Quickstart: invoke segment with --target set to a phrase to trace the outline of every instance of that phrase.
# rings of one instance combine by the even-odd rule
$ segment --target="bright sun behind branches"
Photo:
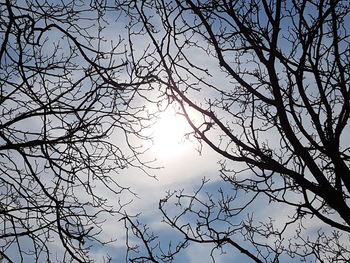
[[[177,115],[172,109],[168,109],[161,114],[159,119],[154,126],[153,137],[153,150],[157,157],[173,157],[185,153],[189,146],[185,141],[185,134],[190,131],[190,127],[184,117]]]

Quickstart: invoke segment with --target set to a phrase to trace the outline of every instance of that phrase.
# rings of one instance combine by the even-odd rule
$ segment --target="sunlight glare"
[[[190,131],[190,127],[184,117],[177,115],[170,109],[166,110],[168,111],[163,112],[154,127],[153,137],[154,141],[153,149],[158,157],[173,156],[181,154],[185,152],[188,147],[184,138],[185,134]]]

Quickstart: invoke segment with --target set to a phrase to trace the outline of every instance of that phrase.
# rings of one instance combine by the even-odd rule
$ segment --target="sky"
[[[153,231],[158,232],[168,240],[170,236],[174,235],[174,231],[161,222],[162,217],[158,207],[159,200],[165,197],[167,191],[171,191],[184,189],[190,193],[194,192],[200,185],[202,178],[209,179],[211,183],[215,184],[219,179],[218,174],[218,166],[217,162],[221,157],[206,146],[202,150],[201,155],[197,150],[198,146],[195,142],[183,141],[183,135],[180,130],[187,130],[183,119],[174,116],[172,112],[166,112],[164,118],[159,120],[159,123],[155,125],[155,136],[160,136],[154,138],[154,145],[150,150],[150,155],[156,157],[155,166],[160,166],[161,168],[149,172],[157,178],[149,177],[137,171],[126,171],[121,174],[121,182],[125,185],[131,186],[132,191],[136,193],[138,198],[133,198],[133,203],[127,207],[128,213],[133,214],[141,212],[140,220],[148,223]],[[196,256],[198,251],[207,252],[207,248],[199,246],[195,250],[189,249],[175,262],[185,262],[180,258],[186,258],[186,262],[206,262]],[[123,262],[124,258],[119,261],[117,258],[111,262]],[[120,252],[124,250],[122,242]],[[164,134],[158,135],[159,132],[168,134]],[[169,123],[169,115],[172,123]],[[123,232],[123,228],[119,231]],[[164,240],[163,245],[166,245]]]
[[[143,160],[155,160],[150,164],[155,169],[147,169],[148,175],[139,169],[131,167],[127,169],[123,169],[114,175],[118,183],[126,187],[130,187],[130,194],[126,190],[117,198],[109,192],[105,192],[105,188],[98,185],[95,191],[106,198],[111,202],[127,204],[124,209],[128,215],[139,215],[140,222],[146,224],[152,232],[158,235],[161,246],[166,247],[169,241],[176,241],[181,240],[181,235],[162,222],[162,215],[158,208],[159,200],[163,199],[169,192],[177,191],[192,194],[199,188],[204,177],[208,181],[199,195],[204,201],[207,197],[206,193],[212,194],[214,199],[218,200],[220,196],[218,189],[224,189],[227,194],[233,193],[230,184],[223,182],[220,176],[220,162],[224,158],[205,145],[200,146],[194,138],[189,140],[184,138],[191,130],[186,121],[174,111],[172,107],[159,114],[158,119],[152,119],[154,126],[143,131],[144,135],[153,137],[152,141],[143,142],[135,140],[135,144],[144,144],[144,148],[150,149],[142,156]],[[106,260],[107,254],[113,257],[112,263],[125,263],[126,251],[125,243],[126,239],[124,224],[120,219],[120,214],[113,217],[106,217],[101,235],[105,240],[116,239],[116,241],[105,246],[93,245],[91,249],[92,258],[99,262]],[[289,215],[293,213],[292,208],[278,204],[271,204],[266,197],[258,197],[249,207],[243,217],[254,216],[258,222],[273,218],[277,228],[282,228]],[[189,49],[187,54],[195,64],[201,65],[209,70],[212,75],[208,78],[213,86],[229,88],[232,82],[226,78],[227,74],[218,68],[218,62],[201,49]],[[127,45],[127,20],[122,16],[115,22],[116,13],[106,13],[105,19],[109,24],[103,33],[107,41],[101,44],[103,48],[108,49],[110,41],[118,38],[125,39],[125,46],[120,46],[121,54]],[[193,243],[179,254],[174,263],[208,263],[213,261],[210,255],[212,246]],[[215,259],[217,263],[236,262],[250,262],[247,258],[232,248],[225,246],[222,251],[214,250]],[[149,44],[148,36],[141,36],[133,44],[135,57],[141,56]],[[219,91],[205,89],[200,92],[188,91],[200,104],[207,97],[218,97]],[[319,230],[322,225],[320,221],[313,218],[305,221],[306,232],[311,236]],[[47,44],[47,52],[51,52],[50,45],[57,41],[64,43],[53,31]],[[126,146],[121,142],[121,135],[117,132],[109,135],[110,142]],[[37,122],[32,118],[29,123],[25,122],[21,124],[23,129],[38,129]],[[249,193],[240,192],[236,200],[236,205],[242,203],[251,197]],[[166,207],[170,214],[175,214],[179,211],[172,199]],[[287,228],[284,236],[285,240],[295,237],[295,228]],[[275,133],[262,134],[262,138],[268,141],[275,141]],[[52,248],[59,255],[63,250],[58,244],[53,243]],[[153,104],[146,103],[144,107],[151,112],[156,110]],[[215,130],[211,135],[217,140],[220,136]],[[194,122],[201,117],[191,112]],[[182,218],[183,222],[194,218],[189,215]],[[238,223],[240,218],[233,218],[231,224]],[[137,98],[135,104],[144,103],[141,98]],[[283,262],[297,262],[292,259],[285,258]],[[117,56],[117,64],[122,62],[122,56]],[[249,247],[239,235],[237,239]],[[238,169],[240,164],[228,163]],[[225,224],[216,223],[218,228],[226,226]],[[64,54],[65,43],[59,54]],[[349,144],[348,139],[344,139],[344,144]],[[121,74],[120,79],[124,79],[126,75]],[[83,194],[79,194],[81,199],[85,198]],[[241,176],[251,176],[249,173]],[[273,242],[272,238],[266,242]],[[132,242],[138,242],[134,238]],[[228,114],[223,117],[229,118]],[[157,90],[153,95],[157,95]],[[145,248],[141,248],[142,253]]]
[[[169,237],[176,238],[176,234],[169,228],[160,222],[161,217],[157,208],[159,199],[163,198],[167,190],[185,189],[185,193],[192,193],[198,188],[203,177],[210,180],[201,197],[205,200],[205,190],[215,196],[219,194],[217,190],[222,187],[230,194],[230,186],[222,182],[219,173],[220,166],[218,162],[224,158],[205,146],[200,154],[195,150],[198,145],[194,142],[186,142],[182,144],[177,144],[181,135],[181,130],[187,130],[181,118],[175,117],[171,111],[164,114],[154,128],[154,144],[149,152],[157,157],[157,163],[165,167],[154,173],[158,180],[148,177],[144,177],[126,172],[125,183],[132,185],[139,197],[130,206],[130,211],[137,212],[142,211],[141,217],[160,237],[160,241],[164,246]],[[267,222],[273,218],[275,228],[281,229],[288,220],[288,216],[293,214],[294,209],[278,203],[272,204],[264,197],[260,197],[252,204],[243,216],[253,215],[257,222]],[[204,69],[208,69],[211,75],[205,80],[222,90],[230,90],[232,83],[227,77],[226,73],[220,70],[218,66],[218,61],[199,48],[190,48],[185,51],[193,64],[199,65]],[[210,255],[210,245],[191,244],[189,248],[184,250],[175,261],[192,263],[201,262],[212,262]],[[236,250],[226,247],[226,254],[220,255],[219,251],[215,251],[216,262],[243,262],[248,262],[248,258],[243,256]],[[221,95],[216,90],[203,88],[200,92],[188,91],[188,96],[194,98],[200,105],[206,97],[214,98]],[[305,233],[310,236],[310,243],[323,224],[315,218],[305,220],[303,226]],[[269,141],[271,147],[278,146],[277,133],[273,130],[266,133],[260,133],[260,140]],[[141,54],[149,42],[139,39],[134,44],[136,56]],[[249,62],[250,57],[242,55],[240,59],[248,63],[239,65],[243,68],[250,70],[258,65]],[[296,233],[295,227],[289,227],[284,234],[284,240],[295,238]],[[282,257],[281,262],[296,262],[301,259]],[[238,201],[249,200],[249,194],[240,194]],[[205,46],[203,39],[194,37],[193,42],[198,41],[199,45]],[[288,50],[288,42],[281,39],[284,48]],[[160,21],[156,18],[149,20],[156,25]],[[177,211],[175,206],[169,207],[170,213]],[[182,36],[177,36],[178,43],[182,43]],[[212,135],[215,139],[219,138],[215,130]],[[291,26],[287,22],[281,26],[285,28]],[[162,32],[154,34],[156,38],[162,35]],[[236,163],[231,163],[236,169],[240,166]],[[344,137],[344,146],[349,143]],[[271,238],[266,240],[271,243],[275,240]],[[231,116],[222,114],[223,118],[228,118]],[[205,75],[194,69],[198,75]],[[329,236],[329,229],[323,229]],[[183,219],[191,220],[191,216]],[[119,262],[116,257],[114,262]],[[184,68],[183,74],[187,74]],[[342,241],[346,241],[346,235]],[[172,53],[170,44],[170,54]],[[230,61],[235,61],[233,57]],[[306,128],[311,129],[311,126]]]

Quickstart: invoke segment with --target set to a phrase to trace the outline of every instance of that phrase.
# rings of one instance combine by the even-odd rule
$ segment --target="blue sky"
[[[212,194],[214,199],[219,201],[220,195],[218,189],[224,189],[225,194],[229,196],[234,193],[230,184],[222,181],[219,171],[221,167],[219,161],[224,158],[205,145],[201,146],[193,137],[190,141],[183,141],[183,135],[191,130],[180,116],[175,116],[171,107],[163,113],[159,114],[159,119],[151,119],[155,124],[153,128],[143,131],[144,135],[154,136],[153,141],[145,142],[132,138],[133,143],[149,149],[142,157],[144,161],[156,160],[149,165],[156,167],[163,167],[159,169],[146,169],[150,176],[135,168],[123,169],[112,175],[121,186],[130,187],[130,192],[125,191],[120,195],[116,196],[106,190],[102,185],[97,183],[95,191],[106,198],[109,203],[117,207],[121,204],[129,204],[122,209],[129,215],[139,214],[138,219],[159,237],[159,241],[162,247],[166,247],[169,241],[175,242],[181,240],[181,235],[162,222],[162,216],[158,208],[159,200],[165,197],[167,192],[183,190],[185,193],[192,194],[200,187],[202,179],[206,178],[208,182],[202,192],[198,193],[202,200],[206,200],[206,193]],[[112,263],[120,263],[125,262],[126,249],[125,244],[126,239],[124,225],[119,214],[113,217],[106,216],[100,236],[105,240],[116,239],[116,242],[103,246],[92,243],[92,258],[101,263],[109,255],[113,257]],[[234,225],[239,224],[241,220],[253,215],[256,222],[268,222],[272,217],[276,226],[280,230],[293,212],[292,208],[276,203],[271,203],[261,194],[241,215],[230,218],[229,223]],[[236,85],[219,66],[216,58],[197,48],[190,48],[183,52],[191,58],[191,62],[208,70],[209,76],[199,70],[192,69],[200,76],[204,77],[211,84],[225,91],[232,92],[232,86]],[[120,37],[126,39],[118,49],[122,55],[127,44],[126,18],[122,17],[114,22],[114,18],[118,16],[119,12],[108,12],[105,17],[109,23],[104,33],[106,42],[101,43],[102,48],[107,50],[110,46],[110,41]],[[213,262],[210,256],[212,245],[206,245],[193,243],[176,257],[174,262],[203,263]],[[189,90],[187,94],[199,105],[204,105],[208,102],[207,98],[217,99],[222,95],[221,90],[212,89],[205,85],[201,91]],[[220,254],[220,250],[215,250],[214,254],[217,263],[236,262],[250,262],[247,258],[227,245],[223,248],[226,253]],[[131,38],[135,57],[141,56],[149,44],[149,38],[144,35]],[[319,220],[312,218],[306,218],[304,222],[305,233],[312,237],[322,226]],[[109,141],[120,146],[123,151],[127,151],[121,129],[109,135]],[[276,128],[266,133],[260,133],[260,141],[269,141],[272,148],[278,144]],[[226,143],[227,148],[234,147],[224,139],[220,144],[220,130],[212,130],[208,132],[214,142],[224,148]],[[157,109],[154,104],[148,103],[139,97],[132,101],[133,105],[144,105],[147,112],[154,113]],[[239,191],[233,205],[238,206],[250,199],[251,194]],[[241,127],[231,123],[230,114],[226,112],[217,110],[222,118],[227,121],[227,125],[235,128],[234,132],[240,133]],[[20,127],[34,131],[41,124],[30,118],[29,122],[22,123]],[[51,52],[52,44],[60,38],[53,30],[48,36],[47,53]],[[154,99],[163,98],[162,87],[156,87],[147,99]],[[296,233],[295,229],[292,225],[285,231],[284,240],[292,239]],[[56,241],[51,246],[54,255],[61,256],[62,248]],[[171,199],[167,207],[169,213],[175,215],[179,210]],[[190,115],[196,125],[203,120],[201,116],[194,112],[190,111]],[[227,161],[228,167],[233,167],[238,170],[245,168],[244,165]],[[235,236],[248,250],[251,246],[239,236]],[[187,220],[193,223],[194,217],[185,215],[182,219],[185,224]],[[195,35],[192,40],[204,44],[205,40]],[[298,259],[283,258],[283,262],[299,262]],[[121,63],[125,57],[116,55],[116,64]],[[254,65],[248,63],[241,66],[250,71]],[[226,227],[225,223],[215,222],[217,229]],[[252,173],[241,173],[240,178],[249,178]],[[232,107],[232,112],[240,112],[240,108],[236,105]],[[274,238],[270,237],[261,241],[273,243]],[[121,72],[119,79],[127,79],[127,74]],[[252,58],[243,54],[240,58],[245,61]],[[349,145],[349,138],[344,138],[343,145]],[[188,68],[184,67],[179,71],[185,74]],[[84,200],[84,193],[78,193],[78,197]],[[183,36],[178,36],[178,42],[184,41]],[[59,54],[65,54],[64,46]],[[14,247],[13,255],[17,260]],[[325,229],[328,235],[331,229]],[[28,243],[24,238],[24,247]],[[282,27],[289,27],[288,22]],[[139,240],[133,239],[136,245]],[[159,20],[154,23],[159,26]],[[94,28],[89,32],[94,34]],[[156,37],[162,35],[162,30]],[[141,247],[141,253],[146,251]],[[286,195],[292,199],[293,195]]]

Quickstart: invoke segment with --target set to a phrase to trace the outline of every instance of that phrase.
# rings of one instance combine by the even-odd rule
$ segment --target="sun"
[[[183,153],[187,150],[188,144],[186,144],[185,135],[190,132],[191,128],[184,117],[177,114],[172,109],[168,109],[161,114],[158,120],[155,124],[153,128],[153,150],[158,157],[175,156]]]

